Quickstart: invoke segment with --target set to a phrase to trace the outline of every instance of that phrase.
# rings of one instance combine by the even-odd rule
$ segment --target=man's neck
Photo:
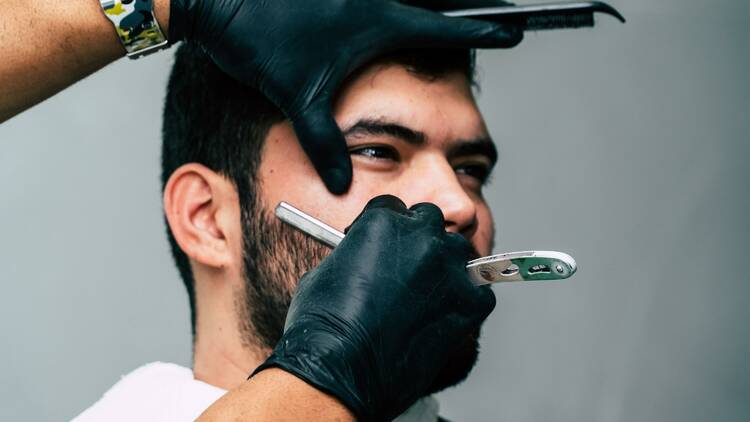
[[[255,345],[240,328],[237,312],[234,311],[234,298],[237,294],[227,289],[222,291],[200,292],[197,303],[196,334],[194,347],[193,370],[195,379],[228,390],[238,386],[247,380],[248,376],[269,356],[271,351]],[[219,282],[213,286],[223,286]]]
[[[268,354],[257,350],[248,350],[248,346],[242,346],[233,341],[227,342],[221,339],[203,340],[199,335],[196,339],[193,363],[193,371],[195,379],[199,380],[226,390],[231,390],[247,380],[252,371],[264,361]]]

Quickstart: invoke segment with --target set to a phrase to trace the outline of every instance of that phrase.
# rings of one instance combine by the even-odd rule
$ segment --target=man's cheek
[[[494,247],[494,240],[495,234],[494,221],[489,209],[486,206],[478,207],[478,227],[473,237],[472,242],[479,253],[483,256],[490,255]]]
[[[389,194],[397,196],[403,200],[408,204],[408,198],[404,198],[401,193],[389,183],[383,183],[383,181],[368,177],[355,171],[353,182],[348,193],[343,196],[335,198],[325,203],[323,208],[330,217],[326,221],[335,228],[343,232],[361,213],[367,204],[371,199],[380,195]]]

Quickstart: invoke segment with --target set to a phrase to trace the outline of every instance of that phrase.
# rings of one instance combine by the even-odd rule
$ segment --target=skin
[[[336,196],[329,193],[299,145],[290,124],[286,122],[271,127],[264,144],[259,172],[262,202],[268,214],[279,201],[287,201],[342,231],[355,219],[370,198],[387,193],[398,196],[409,206],[422,202],[431,202],[441,207],[446,221],[446,230],[463,234],[481,255],[490,255],[494,233],[492,215],[482,195],[482,172],[489,172],[493,164],[491,143],[483,120],[464,75],[453,74],[431,81],[420,79],[401,66],[380,64],[367,68],[343,88],[334,106],[335,118],[346,135],[353,162],[354,176],[352,186],[346,195]],[[242,268],[242,237],[238,195],[231,182],[202,165],[188,164],[177,170],[168,181],[164,195],[164,207],[168,222],[178,243],[190,258],[196,283],[197,322],[193,372],[197,379],[232,391],[215,403],[202,415],[201,420],[277,420],[286,418],[300,420],[352,420],[352,415],[339,402],[284,371],[272,368],[247,381],[247,376],[270,354],[270,350],[242,344],[235,302],[243,287]],[[400,125],[421,134],[421,142],[416,143],[414,137],[377,133],[361,122],[369,122],[369,127],[384,123]],[[457,148],[475,145],[471,151],[456,154]]]
[[[290,125],[278,125],[272,129],[266,142],[260,169],[264,202],[271,207],[284,200],[313,215],[342,231],[355,219],[369,199],[380,194],[391,194],[399,197],[409,206],[422,202],[432,202],[440,207],[446,221],[446,231],[462,233],[483,256],[489,253],[493,236],[492,215],[481,194],[481,182],[473,177],[455,172],[454,167],[479,163],[485,166],[491,166],[489,158],[479,154],[450,157],[450,151],[466,141],[489,140],[486,128],[464,77],[459,74],[431,82],[419,79],[399,65],[372,67],[345,88],[335,108],[336,119],[346,136],[354,167],[353,183],[346,195],[332,196],[315,177],[314,170],[299,148]],[[366,130],[352,130],[352,126],[363,120],[394,123],[425,135],[424,143],[417,146],[395,136],[369,134]],[[371,157],[379,150],[361,150],[366,146],[395,149],[400,157],[399,161]]]
[[[0,3],[2,10],[0,17],[0,55],[3,59],[0,68],[0,86],[3,93],[0,97],[0,123],[53,95],[126,54],[112,24],[104,15],[97,0],[71,1],[6,0]],[[153,0],[154,14],[163,32],[168,33],[169,11],[169,0]]]

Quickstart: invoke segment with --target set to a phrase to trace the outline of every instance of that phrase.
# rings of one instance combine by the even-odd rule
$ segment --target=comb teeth
[[[535,15],[527,16],[525,24],[523,26],[525,30],[545,30],[569,28],[594,27],[594,17],[592,13],[570,14],[565,14]]]

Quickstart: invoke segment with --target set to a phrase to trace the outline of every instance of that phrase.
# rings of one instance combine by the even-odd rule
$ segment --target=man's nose
[[[430,170],[422,172],[422,194],[417,196],[420,202],[430,202],[438,206],[444,214],[446,231],[460,233],[469,240],[477,229],[477,208],[475,202],[460,182],[453,168],[446,162],[441,163],[433,162],[428,166]]]

